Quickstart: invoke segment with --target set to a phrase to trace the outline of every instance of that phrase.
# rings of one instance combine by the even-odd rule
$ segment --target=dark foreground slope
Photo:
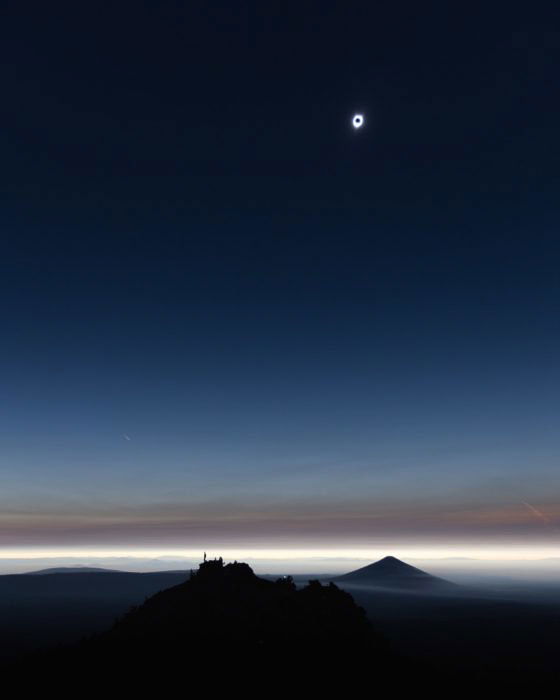
[[[116,618],[123,615],[131,606],[143,603],[147,597],[185,581],[190,572],[164,572],[142,573],[112,572],[80,572],[69,573],[47,573],[40,575],[21,574],[0,576],[0,665],[4,660],[16,658],[24,653],[75,642],[81,638],[110,628]]]
[[[480,679],[482,683],[493,679],[504,685],[516,685],[521,682],[560,681],[560,606],[556,604],[502,600],[459,595],[453,596],[421,595],[414,593],[381,591],[374,589],[347,587],[355,601],[365,609],[375,628],[387,637],[397,652],[412,658],[423,667],[433,669],[436,677],[438,668],[457,678]]]

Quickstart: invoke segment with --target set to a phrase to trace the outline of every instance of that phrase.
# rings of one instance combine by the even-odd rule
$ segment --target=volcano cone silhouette
[[[342,583],[351,583],[399,589],[429,591],[456,587],[453,583],[431,575],[392,556],[387,556],[379,561],[338,577],[332,580]]]

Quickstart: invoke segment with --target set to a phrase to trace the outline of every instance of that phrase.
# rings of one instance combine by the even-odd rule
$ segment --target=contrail
[[[529,503],[524,501],[520,502],[533,514],[542,522],[557,533],[560,533],[560,528],[548,517],[543,513]]]
[[[548,517],[541,512],[536,508],[527,502],[523,501],[521,503],[527,507],[534,515],[546,523],[551,524],[551,522]]]

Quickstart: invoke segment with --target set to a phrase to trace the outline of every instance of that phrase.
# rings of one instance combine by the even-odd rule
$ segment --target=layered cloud
[[[258,547],[287,546],[295,548],[311,545],[345,547],[362,546],[366,544],[398,543],[402,546],[425,543],[439,543],[446,546],[468,542],[519,543],[552,544],[560,539],[560,504],[552,501],[547,503],[526,503],[440,506],[404,503],[400,504],[334,503],[285,505],[270,502],[267,506],[233,505],[223,502],[184,505],[172,503],[136,506],[47,510],[6,509],[0,516],[0,549],[82,546],[103,548],[148,546],[169,547],[245,546]]]

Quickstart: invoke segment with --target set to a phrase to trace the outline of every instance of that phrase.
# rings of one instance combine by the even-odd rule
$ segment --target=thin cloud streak
[[[523,506],[524,505],[534,514],[540,519],[546,523],[550,523],[550,520],[540,511],[529,503],[524,501],[522,501]]]
[[[558,534],[560,534],[560,527],[556,526],[552,520],[538,509],[531,505],[530,503],[523,501],[522,503],[545,525],[551,529]]]

